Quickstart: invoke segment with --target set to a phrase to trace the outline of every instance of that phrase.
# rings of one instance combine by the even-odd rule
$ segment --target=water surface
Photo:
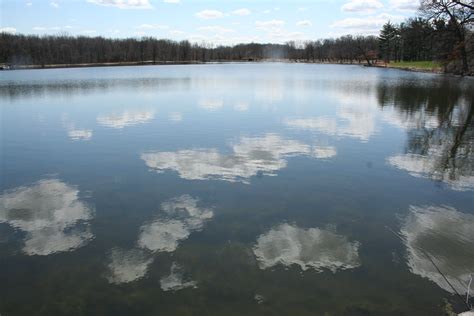
[[[463,304],[452,293],[464,294],[474,265],[474,131],[473,126],[474,80],[359,66],[276,64],[226,64],[33,70],[1,72],[0,82],[1,148],[0,217],[0,313],[7,315],[409,315],[442,315],[447,302],[460,312]],[[430,261],[430,257],[446,275],[455,289],[449,286]]]

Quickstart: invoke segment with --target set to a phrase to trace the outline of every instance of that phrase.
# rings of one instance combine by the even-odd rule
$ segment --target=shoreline
[[[383,64],[376,64],[369,67],[383,68],[390,69],[396,69],[406,71],[417,72],[424,73],[428,73],[446,75],[455,75],[457,74],[448,73],[441,70],[443,69],[437,68],[431,68],[433,69],[415,67],[405,66],[394,66]]]
[[[44,69],[50,69],[73,68],[83,68],[106,67],[134,66],[164,65],[177,65],[200,64],[204,64],[207,62],[193,61],[187,61],[177,62],[171,61],[167,62],[139,61],[137,62],[117,62],[95,63],[90,63],[68,64],[57,64],[35,65],[18,65],[12,66],[8,69],[3,69],[4,71],[11,70],[21,70]]]
[[[53,69],[72,68],[84,68],[107,67],[136,66],[146,66],[185,65],[200,65],[213,64],[236,63],[263,63],[267,62],[288,63],[313,64],[342,65],[357,65],[367,67],[390,69],[394,69],[413,72],[428,73],[443,75],[461,76],[456,74],[444,72],[439,68],[428,69],[415,67],[393,66],[389,64],[373,64],[369,66],[366,62],[361,63],[355,62],[325,62],[303,61],[286,60],[276,59],[265,59],[263,60],[237,60],[209,61],[205,62],[201,61],[181,61],[177,62],[173,61],[160,61],[156,62],[150,61],[128,62],[87,63],[75,64],[59,64],[37,65],[22,65],[12,66],[8,69],[1,69],[0,71],[17,70]],[[471,75],[464,75],[467,77],[474,77]]]

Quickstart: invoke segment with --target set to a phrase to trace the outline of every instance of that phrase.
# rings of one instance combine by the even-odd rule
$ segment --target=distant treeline
[[[346,36],[336,39],[330,39],[302,43],[290,42],[283,44],[265,44],[253,43],[230,46],[216,46],[206,43],[199,44],[186,41],[176,41],[146,37],[141,38],[113,39],[98,37],[94,37],[59,35],[39,36],[33,35],[19,35],[3,33],[0,36],[1,47],[0,56],[0,63],[7,63],[13,65],[24,65],[28,64],[37,65],[61,64],[96,63],[127,62],[172,62],[195,61],[207,62],[212,61],[248,61],[268,59],[281,59],[304,60],[335,62],[351,62],[358,59],[366,61],[364,54],[370,54],[370,60],[376,59],[377,43],[377,37],[359,37]]]
[[[338,38],[301,42],[289,42],[285,44],[264,44],[254,43],[229,46],[215,46],[209,43],[192,43],[188,41],[175,41],[150,37],[119,39],[65,35],[43,36],[0,33],[0,63],[12,65],[33,65],[115,63],[146,62],[158,63],[167,62],[251,61],[270,59],[285,59],[310,62],[365,63],[371,65],[379,61],[436,61],[441,63],[448,72],[472,74],[474,65],[474,38],[472,28],[474,11],[469,4],[447,0],[423,0],[420,12],[422,16],[408,20],[398,25],[389,22],[383,26],[379,37],[369,36],[343,36]]]

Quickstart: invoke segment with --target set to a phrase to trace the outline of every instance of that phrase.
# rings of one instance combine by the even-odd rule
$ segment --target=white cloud
[[[50,27],[36,26],[32,28],[35,31],[58,31],[62,29],[62,27],[56,26]]]
[[[232,14],[239,16],[246,16],[251,14],[251,11],[249,9],[245,8],[240,8],[242,9],[239,9],[232,11]]]
[[[306,12],[308,9],[305,7],[300,7],[296,9],[298,10],[296,11],[301,12]]]
[[[50,6],[52,6],[54,8],[59,8],[59,3],[55,2],[56,1],[52,1],[50,2]]]
[[[417,11],[420,6],[420,2],[417,0],[390,0],[390,4],[392,9],[396,9],[397,10],[407,12],[413,12]]]
[[[93,235],[90,231],[88,223],[93,217],[93,210],[83,202],[79,200],[79,189],[55,179],[42,180],[28,187],[19,187],[0,196],[0,223],[5,223],[26,233],[25,242],[23,250],[27,255],[47,255],[58,252],[70,251],[83,246],[93,239]]]
[[[88,35],[93,35],[97,33],[97,31],[96,30],[88,29],[89,30],[84,30],[80,31],[81,34]]]
[[[198,27],[198,31],[208,32],[223,33],[230,33],[235,32],[235,30],[222,27],[223,26],[201,26],[203,27]]]
[[[151,9],[152,7],[149,0],[86,0],[90,3],[103,6],[107,6],[114,7],[122,9]]]
[[[248,183],[249,178],[258,174],[265,175],[275,175],[275,172],[286,167],[287,162],[286,158],[298,155],[304,155],[313,156],[312,147],[297,141],[284,139],[275,134],[267,134],[262,137],[242,137],[239,143],[232,145],[232,153],[228,154],[221,154],[215,149],[201,149],[181,150],[174,152],[149,152],[141,154],[141,159],[145,161],[146,165],[150,168],[159,172],[163,172],[166,170],[172,170],[177,171],[182,178],[192,180],[220,180],[232,182],[239,182]],[[313,157],[317,156],[316,152]]]
[[[265,41],[277,43],[283,43],[288,41],[303,40],[308,39],[308,36],[304,33],[300,32],[296,32],[288,31],[282,27],[287,23],[282,20],[278,20],[272,19],[274,20],[262,21],[256,21],[255,25],[257,29],[266,32]]]
[[[331,231],[315,228],[303,229],[294,225],[282,224],[259,236],[253,250],[261,269],[266,269],[280,264],[286,266],[296,265],[300,266],[303,271],[311,268],[319,272],[328,269],[334,273],[338,270],[342,270],[354,268],[360,266],[360,261],[358,253],[359,244],[357,241],[353,242],[349,242],[345,236],[339,235]]]
[[[285,25],[285,21],[281,20],[277,20],[273,19],[275,20],[261,21],[256,21],[255,24],[256,27],[262,29],[266,30],[274,28],[279,28]]]
[[[150,121],[154,118],[154,112],[152,111],[132,112],[128,111],[124,111],[123,113],[115,115],[104,115],[97,117],[97,122],[102,125],[108,127],[117,129],[121,129],[125,127],[146,123]]]
[[[351,0],[345,4],[341,7],[341,10],[345,12],[367,13],[374,13],[375,11],[384,7],[382,3],[380,1],[376,0]]]
[[[168,29],[169,27],[168,25],[152,24],[142,24],[136,27],[138,29],[142,29],[159,30]]]
[[[138,249],[126,250],[115,248],[110,253],[108,266],[109,270],[109,274],[107,277],[110,283],[118,284],[123,283],[128,283],[142,278],[146,275],[149,265],[153,262],[153,257],[142,250]]]
[[[398,15],[392,15],[383,13],[376,16],[369,16],[362,18],[347,18],[340,20],[335,21],[330,27],[340,29],[347,33],[352,33],[350,34],[358,33],[371,34],[373,35],[378,34],[381,28],[386,22],[391,21],[397,23],[403,21],[406,17]]]
[[[187,33],[183,32],[185,31],[177,30],[170,30],[169,33],[170,35],[175,36],[181,36]]]
[[[147,224],[142,227],[138,242],[139,247],[155,252],[173,252],[178,246],[180,241],[187,239],[192,232],[201,230],[205,222],[213,217],[213,212],[211,208],[198,207],[199,200],[188,195],[184,195],[162,203],[161,208],[165,215]]]
[[[197,17],[203,19],[211,19],[222,18],[224,15],[224,13],[220,11],[216,10],[204,10],[197,13],[196,14]]]
[[[64,25],[66,26],[48,26],[50,27],[44,26],[36,26],[32,28],[33,31],[40,32],[52,32],[67,31],[72,29],[75,28],[69,25]],[[95,31],[94,32],[95,34]]]
[[[186,38],[195,43],[200,43],[205,42],[211,45],[230,45],[244,43],[258,42],[261,38],[258,36],[229,36],[229,33],[215,33],[214,35],[210,35],[199,33],[201,34],[192,34]],[[235,34],[235,32],[232,33]]]
[[[197,288],[196,281],[185,281],[182,271],[182,267],[174,262],[171,268],[170,274],[167,276],[160,279],[160,286],[163,291],[175,291],[187,288]]]
[[[163,0],[164,3],[176,4],[180,3],[180,0]]]
[[[300,20],[302,21],[298,21],[296,24],[297,26],[302,27],[310,27],[312,26],[312,22],[308,20]]]
[[[26,5],[27,6],[29,7],[33,5],[33,3],[31,2],[27,2]]]
[[[15,34],[17,31],[17,29],[13,27],[4,27],[0,28],[0,33],[4,33]]]
[[[420,207],[410,206],[410,212],[401,229],[401,233],[405,238],[405,244],[407,249],[408,265],[412,272],[434,282],[443,289],[453,294],[455,293],[425,254],[429,255],[457,291],[461,294],[465,294],[473,266],[474,250],[474,216],[469,214],[459,212],[453,208],[445,206],[436,206]]]

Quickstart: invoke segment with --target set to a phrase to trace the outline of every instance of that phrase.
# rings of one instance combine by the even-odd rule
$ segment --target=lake
[[[347,65],[326,65],[275,63],[221,64],[4,71],[0,78],[1,123],[0,240],[0,314],[5,315],[412,315],[444,315],[445,309],[466,310],[456,292],[465,297],[470,276],[474,271],[474,79]],[[440,268],[450,284],[436,270]]]

